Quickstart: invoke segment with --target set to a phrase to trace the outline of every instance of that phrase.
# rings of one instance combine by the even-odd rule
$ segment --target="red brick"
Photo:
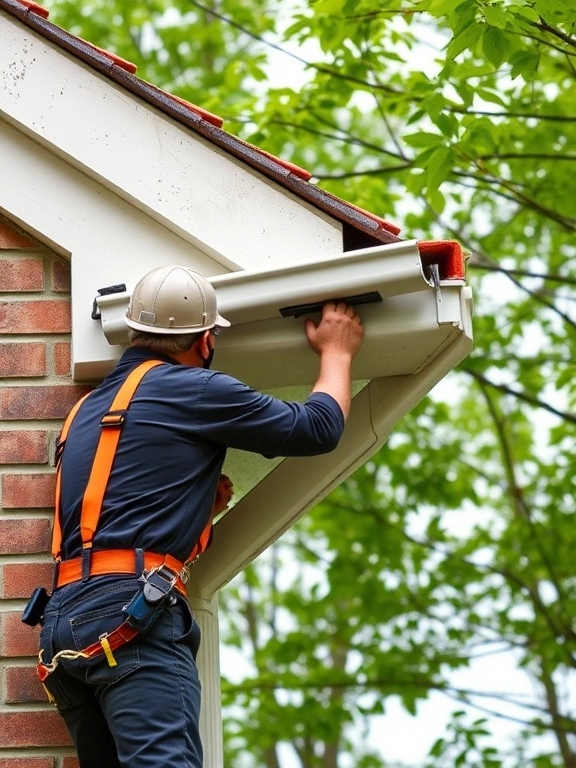
[[[36,711],[0,712],[0,746],[5,747],[40,747],[67,746],[71,744],[71,740],[62,718],[54,708]]]
[[[51,587],[53,578],[54,566],[53,562],[44,562],[40,563],[25,562],[23,563],[7,563],[2,567],[3,579],[3,587],[2,598],[9,599],[25,598],[29,597],[34,589],[39,586],[43,586],[48,589]]]
[[[8,259],[4,258],[0,260],[0,291],[9,292],[19,292],[40,291],[44,290],[43,261],[40,257],[27,257],[29,258]]]
[[[71,385],[41,385],[37,386],[6,387],[0,388],[0,419],[10,420],[63,419],[78,399],[91,390],[90,387]]]
[[[33,554],[49,552],[51,544],[51,522],[48,518],[34,519],[12,519],[6,518],[0,518],[0,554]]]
[[[10,704],[38,702],[43,702],[47,701],[47,696],[37,676],[35,666],[31,666],[25,667],[7,667],[5,673],[5,703]]]
[[[6,223],[0,221],[0,249],[15,249],[37,247],[37,245],[30,239],[24,235],[18,232]]]
[[[51,757],[9,757],[7,758],[0,758],[0,768],[55,768],[55,758]]]
[[[52,265],[52,288],[54,292],[65,292],[69,293],[71,289],[71,283],[70,264],[67,262],[65,263],[55,259]]]
[[[0,432],[0,464],[44,464],[48,462],[48,432],[39,430],[9,430]]]
[[[0,302],[0,332],[8,334],[56,333],[66,333],[71,331],[70,308],[70,301],[66,299],[47,299],[43,300],[19,301],[6,301]]]
[[[54,360],[55,374],[61,376],[68,376],[71,372],[71,347],[70,342],[56,342],[54,345]]]
[[[79,768],[79,763],[77,757],[68,756],[64,758],[62,764],[62,768]],[[1,764],[0,767],[1,768]]]
[[[37,657],[40,627],[32,627],[21,622],[21,612],[18,611],[0,612],[0,654],[6,657],[21,657],[26,656]],[[0,726],[0,734],[3,730]]]
[[[44,342],[32,342],[24,343],[4,343],[0,344],[0,376],[6,377],[46,376],[46,346]]]
[[[49,508],[54,507],[55,473],[48,473],[36,474],[27,473],[25,474],[5,474],[2,478],[2,505],[4,509],[27,508]]]

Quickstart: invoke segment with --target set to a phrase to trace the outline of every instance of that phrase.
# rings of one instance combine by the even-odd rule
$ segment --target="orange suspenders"
[[[207,524],[185,564],[169,555],[133,550],[107,550],[92,552],[92,545],[101,512],[102,504],[127,411],[136,390],[145,374],[152,368],[163,363],[159,361],[146,361],[133,370],[122,385],[114,398],[110,411],[100,420],[101,432],[82,505],[80,523],[82,546],[82,557],[61,561],[62,528],[60,516],[61,472],[61,458],[65,441],[74,418],[85,398],[81,399],[68,414],[62,429],[57,449],[55,515],[52,543],[52,552],[57,564],[55,588],[80,580],[87,581],[91,576],[110,574],[135,574],[164,566],[178,577],[174,585],[182,594],[186,596],[187,567],[211,544],[212,524]],[[139,631],[126,620],[113,631],[103,635],[96,642],[80,651],[68,650],[59,651],[49,663],[44,663],[40,650],[37,674],[42,683],[56,668],[61,658],[71,659],[86,658],[105,654],[109,666],[117,666],[113,651],[138,635]],[[50,700],[50,693],[45,689]]]
[[[161,361],[151,360],[143,362],[131,372],[116,394],[109,412],[100,420],[101,432],[87,486],[82,503],[80,525],[82,544],[82,557],[61,561],[61,542],[62,534],[60,514],[61,472],[61,454],[72,422],[85,397],[75,405],[68,415],[63,426],[58,445],[56,471],[55,515],[52,543],[52,553],[57,565],[55,586],[59,587],[81,579],[85,581],[91,576],[118,573],[138,573],[138,565],[146,571],[164,565],[180,576],[175,584],[181,593],[186,594],[187,567],[210,545],[213,524],[208,523],[195,546],[184,564],[171,556],[148,552],[142,553],[140,563],[136,562],[138,556],[136,550],[114,550],[92,551],[93,538],[98,525],[102,504],[127,411],[136,390],[144,376],[151,368],[161,365]]]

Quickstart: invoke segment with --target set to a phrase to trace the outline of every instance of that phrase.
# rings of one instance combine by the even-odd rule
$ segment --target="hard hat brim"
[[[151,333],[166,335],[179,335],[195,333],[200,333],[215,327],[229,328],[231,325],[230,321],[218,314],[214,323],[207,326],[197,326],[175,327],[168,328],[155,326],[151,324],[145,324],[126,317],[125,321],[127,325],[135,330]]]

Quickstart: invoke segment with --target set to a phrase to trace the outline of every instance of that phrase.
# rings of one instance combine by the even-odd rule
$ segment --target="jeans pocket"
[[[57,707],[59,711],[63,712],[68,709],[70,705],[70,701],[63,687],[58,678],[58,670],[56,669],[43,680],[41,680],[41,684],[47,696],[49,701]],[[54,636],[56,617],[53,615],[47,617],[41,630],[39,641],[40,655],[43,662],[49,665],[55,653],[54,642]]]
[[[43,662],[49,663],[54,653],[54,647],[53,642],[55,618],[51,617],[45,621],[41,629],[39,639],[39,647]]]
[[[195,661],[199,647],[201,636],[201,632],[188,603],[183,599],[178,598],[176,604],[170,609],[173,613],[174,641],[186,646],[191,649]]]
[[[61,683],[59,679],[59,671],[57,668],[41,682],[42,687],[43,687],[49,701],[57,707],[58,711],[65,712],[70,706],[70,700],[66,692],[65,688]]]
[[[102,652],[86,661],[85,677],[87,682],[99,684],[104,684],[116,682],[138,668],[140,664],[138,639],[135,638],[115,649],[110,656]],[[70,628],[76,649],[81,650],[98,641],[102,636],[113,631],[123,623],[124,617],[121,605],[114,605],[76,615],[70,619]]]

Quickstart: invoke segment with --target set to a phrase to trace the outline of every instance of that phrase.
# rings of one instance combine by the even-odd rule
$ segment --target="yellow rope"
[[[80,658],[89,658],[89,655],[81,651],[76,651],[65,649],[58,652],[54,655],[50,664],[46,664],[43,660],[42,656],[45,649],[41,649],[38,655],[39,662],[51,673],[55,670],[61,658],[72,660]]]

